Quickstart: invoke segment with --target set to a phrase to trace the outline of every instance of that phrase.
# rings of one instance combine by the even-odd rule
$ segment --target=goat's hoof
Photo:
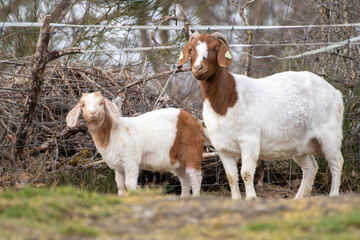
[[[329,197],[333,197],[331,198],[335,197],[339,197],[339,193],[331,193],[330,192]]]
[[[237,196],[236,194],[236,196],[232,196],[232,198],[230,199],[235,200],[241,200],[241,195]]]
[[[302,196],[294,196],[296,197],[292,200],[297,200],[305,198]]]
[[[247,195],[246,200],[257,200],[257,197],[255,196],[248,196]]]

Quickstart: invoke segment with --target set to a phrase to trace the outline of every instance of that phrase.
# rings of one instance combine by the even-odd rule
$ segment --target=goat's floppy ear
[[[122,116],[122,103],[124,99],[124,98],[123,96],[120,96],[116,97],[116,98],[112,100],[112,103],[116,106],[119,111],[121,116]]]
[[[120,111],[115,104],[110,101],[111,100],[105,99],[105,106],[107,110],[110,114],[112,116],[113,120],[116,120],[121,117],[121,115]]]
[[[182,50],[179,56],[179,66],[178,64],[177,68],[180,68],[188,61],[189,57],[189,44],[190,43],[186,44],[184,48]]]
[[[232,56],[230,52],[228,47],[223,41],[219,40],[220,44],[220,47],[217,54],[217,60],[219,65],[223,67],[229,68],[231,66],[232,62]]]
[[[75,127],[77,121],[81,113],[81,105],[79,102],[68,114],[66,117],[66,122],[67,126],[71,128]]]

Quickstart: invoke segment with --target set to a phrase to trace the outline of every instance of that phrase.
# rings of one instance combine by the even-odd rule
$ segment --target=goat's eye
[[[82,104],[81,103],[81,107],[84,107],[86,105]]]
[[[104,103],[105,102],[100,102],[100,105],[103,105]]]

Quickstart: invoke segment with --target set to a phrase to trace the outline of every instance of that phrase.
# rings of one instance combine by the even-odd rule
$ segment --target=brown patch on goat
[[[249,172],[247,171],[246,170],[244,176],[242,176],[243,180],[245,184],[245,185],[249,185],[251,181],[251,176]]]
[[[234,180],[232,175],[228,175],[228,173],[226,176],[230,186],[232,186],[234,184]]]
[[[169,154],[172,166],[178,161],[186,168],[192,168],[199,171],[201,170],[201,163],[203,150],[203,146],[205,139],[202,126],[195,119],[192,115],[181,109],[178,117],[177,124],[176,128],[177,128],[176,136],[173,145],[170,150]]]
[[[131,136],[131,133],[129,127],[125,127],[125,129],[128,135]]]
[[[321,146],[316,138],[312,138],[310,141],[310,143],[314,148],[314,154],[317,155],[322,156],[322,150]]]
[[[112,125],[113,120],[107,111],[106,109],[103,123],[98,127],[94,128],[94,129],[89,127],[89,130],[93,140],[98,147],[103,148],[107,148],[110,142],[110,137]]]
[[[200,84],[201,89],[204,100],[208,99],[211,105],[215,112],[222,116],[227,113],[227,109],[235,105],[238,99],[238,93],[236,89],[236,84],[234,78],[226,68],[220,67],[218,71],[214,73],[211,77],[204,81],[201,81]]]
[[[93,93],[95,97],[102,98],[104,98],[100,92],[95,92]]]

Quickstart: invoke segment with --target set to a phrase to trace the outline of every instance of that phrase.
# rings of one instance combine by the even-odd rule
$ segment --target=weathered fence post
[[[42,19],[43,25],[40,29],[40,33],[36,51],[32,61],[31,72],[31,78],[29,82],[29,86],[27,95],[24,106],[24,111],[21,120],[20,125],[16,132],[16,136],[15,143],[13,147],[14,155],[17,160],[22,157],[27,135],[30,127],[35,115],[36,109],[38,102],[39,96],[41,92],[41,88],[44,82],[44,78],[43,77],[46,65],[50,61],[65,55],[80,53],[80,49],[76,48],[72,48],[60,50],[55,50],[48,53],[48,46],[51,35],[50,28],[50,22],[51,16],[47,15]]]

